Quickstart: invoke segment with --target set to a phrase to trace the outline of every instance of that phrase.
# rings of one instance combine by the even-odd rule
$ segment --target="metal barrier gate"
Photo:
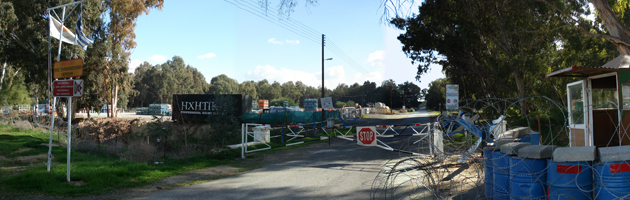
[[[275,148],[268,144],[271,138],[281,137],[282,144],[276,147],[282,147],[306,143],[304,141],[288,143],[299,138],[309,137],[310,133],[309,129],[313,129],[313,135],[314,137],[318,129],[328,137],[321,136],[319,140],[330,139],[332,133],[338,134],[337,137],[346,140],[353,141],[357,141],[356,136],[349,133],[358,126],[346,126],[327,128],[323,127],[323,122],[319,127],[316,123],[303,125],[278,125],[264,124],[244,123],[242,126],[241,156],[245,159],[245,154]],[[376,132],[376,139],[377,147],[386,150],[420,156],[441,155],[444,153],[442,133],[437,122],[423,124],[417,123],[409,125],[375,125],[374,127],[381,129]],[[395,138],[397,137],[410,137],[412,145],[425,146],[429,149],[429,154],[394,148],[378,138]],[[283,130],[281,135],[271,136],[270,130],[279,128]],[[250,149],[247,146],[254,145],[258,145],[264,143],[264,148]],[[413,134],[402,134],[407,130],[411,130]],[[248,140],[253,137],[252,141]],[[288,133],[284,133],[285,129]]]

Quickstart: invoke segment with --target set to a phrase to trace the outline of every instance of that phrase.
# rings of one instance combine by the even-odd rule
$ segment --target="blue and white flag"
[[[82,28],[82,19],[81,8],[78,13],[77,26],[75,30],[75,36],[76,34],[75,41],[78,45],[79,45],[85,50],[86,50],[88,45],[93,43],[94,42],[93,39],[88,37],[83,33]]]

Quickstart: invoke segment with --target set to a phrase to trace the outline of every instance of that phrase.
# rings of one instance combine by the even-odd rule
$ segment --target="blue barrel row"
[[[630,165],[629,161],[600,163],[594,165],[590,162],[554,162],[550,159],[524,159],[514,156],[510,157],[497,150],[485,149],[484,154],[486,159],[485,166],[486,172],[485,176],[486,196],[496,200],[505,199],[528,199],[579,200],[630,199]]]

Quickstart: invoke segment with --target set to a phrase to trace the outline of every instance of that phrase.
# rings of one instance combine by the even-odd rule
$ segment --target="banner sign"
[[[82,76],[83,72],[83,61],[80,57],[79,59],[65,60],[66,61],[55,62],[53,66],[53,78],[56,79],[64,78],[77,77]]]
[[[206,122],[210,120],[210,116],[215,116],[223,114],[219,112],[231,111],[233,115],[239,118],[242,117],[243,113],[250,113],[252,109],[252,97],[248,95],[236,94],[224,95],[202,94],[173,94],[172,119],[179,122],[188,122],[192,121],[199,122]],[[226,99],[217,99],[217,97],[221,97]],[[232,102],[227,102],[226,100],[230,100]]]

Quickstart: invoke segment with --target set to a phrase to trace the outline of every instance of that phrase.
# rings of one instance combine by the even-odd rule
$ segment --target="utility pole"
[[[325,40],[325,36],[326,35],[322,34],[322,89],[321,87],[322,91],[322,98],[325,98],[325,94],[324,81],[324,52]]]

